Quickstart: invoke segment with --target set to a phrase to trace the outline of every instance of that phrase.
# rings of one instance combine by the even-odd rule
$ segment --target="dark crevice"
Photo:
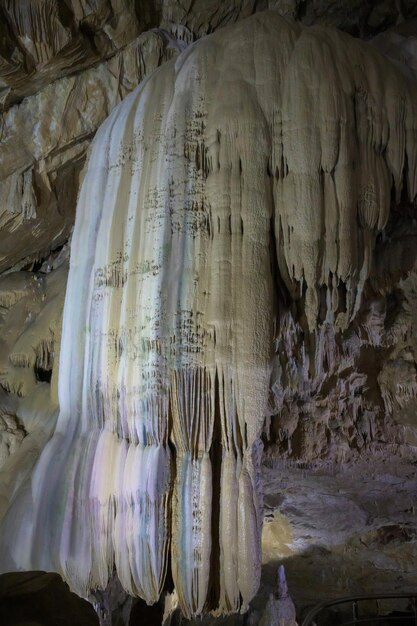
[[[163,610],[162,603],[158,602],[152,605],[147,605],[145,601],[139,598],[138,598],[134,605],[133,605],[129,620],[129,626],[159,626],[162,624],[163,616]]]
[[[276,294],[277,302],[274,303],[274,309],[278,314],[278,303],[282,303],[285,308],[289,306],[291,298],[285,285],[282,279],[278,263],[277,250],[277,242],[275,232],[274,217],[271,217],[270,222],[270,239],[269,246],[270,268],[273,285],[273,293]]]
[[[23,271],[35,273],[38,273],[43,265],[52,255],[57,257],[67,243],[67,241],[59,245],[55,248],[45,253],[41,256],[29,257],[26,264],[22,265],[19,271]]]
[[[49,383],[51,382],[52,374],[52,369],[45,369],[39,366],[35,366],[35,376],[37,381],[40,382],[45,382]]]
[[[211,528],[212,538],[212,545],[210,561],[210,579],[207,600],[207,610],[218,608],[220,596],[220,538],[219,534],[220,524],[220,500],[221,478],[221,465],[223,449],[221,443],[220,403],[218,374],[216,370],[215,381],[215,413],[214,418],[213,441],[210,451],[210,458],[212,466],[212,491],[213,495],[212,502]]]

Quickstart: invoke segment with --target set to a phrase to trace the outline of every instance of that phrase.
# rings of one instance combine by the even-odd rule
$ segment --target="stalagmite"
[[[196,42],[156,71],[114,110],[94,139],[78,202],[64,315],[59,374],[59,416],[56,429],[34,472],[30,494],[21,492],[2,525],[2,567],[58,570],[78,594],[105,587],[115,567],[123,588],[153,604],[163,589],[169,558],[181,609],[187,617],[210,611],[226,613],[245,608],[259,588],[262,504],[259,483],[260,432],[268,412],[278,304],[277,269],[292,298],[298,300],[311,332],[325,321],[344,328],[355,315],[370,271],[375,238],[387,221],[392,201],[405,191],[412,200],[417,191],[417,89],[371,47],[331,29],[322,27],[306,29],[266,11]],[[47,345],[35,357],[44,362]],[[317,343],[331,340],[317,332]]]

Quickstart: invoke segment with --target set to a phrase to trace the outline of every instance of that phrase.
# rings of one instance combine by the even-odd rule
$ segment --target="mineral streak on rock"
[[[33,509],[22,497],[6,516],[2,530],[3,546],[2,565],[58,571],[81,596],[96,587],[104,588],[115,567],[123,588],[153,604],[162,592],[169,555],[182,613],[189,617],[211,610],[225,614],[246,606],[258,589],[261,563],[260,433],[267,415],[279,297],[275,266],[311,331],[325,322],[343,330],[356,315],[370,270],[376,237],[388,221],[392,195],[398,201],[403,190],[412,200],[416,194],[417,136],[416,87],[373,48],[334,30],[319,26],[306,29],[267,11],[201,39],[151,75],[114,110],[95,136],[78,202],[64,315],[59,378],[60,412],[55,433],[42,454],[32,480]]]

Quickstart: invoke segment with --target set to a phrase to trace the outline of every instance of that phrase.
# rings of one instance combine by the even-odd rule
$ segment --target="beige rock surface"
[[[228,2],[189,2],[164,1],[135,3],[130,0],[103,0],[94,3],[81,0],[64,3],[53,0],[31,0],[25,3],[9,0],[1,8],[4,47],[0,50],[0,74],[4,82],[2,94],[5,110],[1,115],[0,158],[0,272],[26,259],[37,260],[67,241],[73,223],[80,174],[88,147],[99,125],[119,101],[146,75],[194,39],[268,7],[285,16],[301,19],[308,23],[320,21],[352,30],[355,19],[363,32],[371,16],[371,3],[361,2],[360,9],[346,12],[346,7],[331,1],[301,3],[295,0]],[[416,10],[412,2],[403,2],[400,9],[392,4],[387,9],[384,2],[377,2],[373,11],[379,10],[382,18],[379,28],[397,19],[409,18]],[[413,64],[409,51],[406,57]]]
[[[27,477],[48,439],[55,424],[58,405],[57,390],[57,366],[61,336],[62,314],[68,269],[65,249],[50,262],[50,266],[42,268],[54,271],[32,273],[20,271],[2,275],[0,279],[0,488],[0,517],[4,514],[18,488]]]
[[[182,46],[167,33],[161,31],[145,33],[109,60],[75,75],[57,80],[3,113],[0,147],[0,271],[8,269],[22,261],[41,259],[67,241],[74,222],[80,174],[90,142],[98,127],[121,100],[149,73],[169,58],[176,55]]]
[[[56,569],[82,594],[93,587],[105,587],[114,566],[126,591],[156,602],[163,585],[170,537],[173,576],[182,612],[190,617],[212,608],[223,614],[247,605],[259,585],[261,506],[259,436],[270,409],[267,404],[271,372],[273,410],[279,448],[286,436],[290,458],[298,435],[296,458],[314,458],[335,446],[338,459],[375,439],[376,417],[373,402],[359,395],[375,373],[361,363],[365,349],[397,347],[407,315],[388,309],[388,296],[362,301],[378,246],[377,235],[388,228],[393,203],[413,202],[416,191],[416,84],[367,45],[322,26],[306,30],[271,13],[260,14],[202,40],[159,69],[115,109],[94,140],[78,204],[61,351],[58,424],[34,474],[33,488],[45,506],[34,506],[20,522],[16,547],[7,546],[11,564]],[[32,363],[19,346],[7,359],[15,367]],[[5,519],[5,538],[16,534],[13,508]],[[331,437],[330,420],[339,422],[346,440]],[[54,542],[42,547],[47,523],[53,523]],[[391,394],[381,373],[381,397],[386,407]],[[218,604],[210,605],[209,590],[217,584]],[[292,296],[287,311],[281,299],[280,288]],[[414,390],[412,378],[400,388],[411,397]],[[276,325],[275,366],[271,356]],[[283,285],[270,269],[276,264]],[[298,415],[292,409],[304,399]],[[168,439],[176,452],[172,459]]]
[[[170,26],[174,24],[188,27],[197,38],[252,14],[269,8],[309,24],[320,22],[330,24],[363,36],[417,15],[414,0],[354,0],[349,3],[332,0],[251,0],[222,2],[202,0],[139,0],[71,0],[64,2],[57,0],[6,0],[0,4],[1,43],[0,52],[0,99],[6,107],[37,91],[62,76],[80,71],[110,57],[145,31],[153,28]]]
[[[230,114],[230,127],[219,129],[222,138],[203,127],[200,139],[197,122],[184,130],[187,176],[192,188],[183,197],[206,199],[222,188],[224,205],[239,192],[219,169],[215,180],[216,159],[227,160],[241,131],[250,137],[253,112],[246,103],[249,91],[270,125],[250,146],[271,142],[275,150],[263,169],[274,182],[275,232],[280,277],[274,287],[275,349],[269,406],[259,411],[260,423],[264,417],[266,518],[263,537],[263,580],[261,592],[253,601],[253,620],[259,620],[269,593],[276,589],[276,565],[285,561],[291,592],[300,608],[324,596],[335,578],[334,593],[353,592],[370,580],[369,591],[416,584],[411,564],[415,558],[414,463],[417,440],[416,399],[416,339],[415,204],[406,199],[415,193],[415,54],[413,24],[405,24],[373,41],[373,45],[395,61],[383,61],[368,46],[318,27],[305,31],[293,26],[279,63],[264,40],[257,40],[257,50],[280,68],[291,51],[289,82],[270,96],[270,65],[258,64],[256,81],[243,61],[251,51],[243,47],[239,63],[226,74],[227,93],[218,88],[212,120]],[[10,0],[1,28],[6,34],[1,44],[4,110],[0,143],[0,269],[22,270],[0,276],[0,465],[0,517],[34,467],[56,420],[56,355],[67,270],[48,255],[67,241],[73,225],[81,171],[98,127],[113,109],[146,76],[168,60],[161,76],[167,76],[175,58],[193,39],[262,8],[261,3],[191,3],[165,2],[151,9],[141,2],[141,18],[131,2],[72,2],[66,14],[57,3],[38,1],[31,15]],[[360,28],[351,23],[360,13],[344,11],[340,3],[308,2],[302,15],[298,2],[270,2],[281,14],[341,25],[345,29],[367,34],[412,12],[412,3],[378,3],[364,11]],[[193,582],[180,587],[186,575],[179,568],[176,574],[184,613],[199,612],[205,599],[203,567],[193,564]],[[179,522],[172,532],[181,535],[186,499],[181,500],[180,485],[201,478],[200,492],[210,481],[207,458],[188,480],[186,462],[177,482],[173,508]],[[229,42],[227,30],[217,35],[220,53],[212,59],[209,44],[200,44],[215,70],[223,73]],[[181,233],[181,195],[173,196],[170,220]],[[112,442],[104,437],[96,458],[119,458]],[[244,180],[254,163],[244,150],[239,177]],[[107,553],[100,555],[99,580],[105,586]],[[259,175],[239,193],[259,193]],[[231,314],[221,303],[213,309],[213,319]],[[198,203],[189,210],[194,217],[207,208]],[[227,610],[236,606],[229,584]],[[238,223],[229,222],[230,235],[238,236]],[[108,498],[111,491],[101,487],[97,498]],[[206,111],[190,101],[205,122]],[[186,536],[198,542],[199,527]],[[231,181],[237,170],[230,155]],[[46,379],[53,368],[52,391]],[[139,34],[153,24],[161,28]],[[353,72],[355,57],[362,72]],[[180,449],[181,432],[173,438]],[[86,220],[94,206],[85,206]],[[203,508],[201,499],[189,506]],[[234,491],[227,478],[223,487]],[[233,92],[233,108],[226,102]],[[392,195],[391,176],[397,188]],[[387,489],[393,497],[385,503]],[[199,222],[192,218],[191,231]],[[348,141],[354,132],[356,144]]]

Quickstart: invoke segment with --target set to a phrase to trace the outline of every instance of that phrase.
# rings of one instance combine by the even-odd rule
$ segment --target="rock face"
[[[325,22],[363,36],[392,25],[399,19],[408,19],[416,14],[416,4],[414,0],[391,1],[383,0],[355,0],[347,4],[332,0],[247,0],[241,2],[234,0],[224,3],[186,0],[180,3],[173,0],[97,0],[70,0],[64,3],[57,0],[31,0],[27,2],[8,0],[0,8],[1,35],[0,62],[0,99],[7,106],[36,91],[64,75],[83,70],[99,61],[110,57],[145,31],[158,26],[165,28],[173,24],[185,26],[198,37],[250,15],[256,11],[274,8],[282,14],[307,23]]]
[[[5,270],[23,260],[43,258],[67,241],[74,222],[79,177],[88,147],[98,127],[113,109],[145,76],[162,62],[176,54],[181,47],[168,33],[150,32],[140,37],[104,63],[99,64],[79,74],[63,78],[25,99],[22,103],[11,108],[3,115],[0,163],[0,270]]]
[[[51,373],[58,359],[65,289],[68,270],[65,249],[58,254],[46,263],[40,272],[18,271],[0,276],[0,382],[1,386],[0,393],[0,517],[4,514],[17,489],[31,471],[39,453],[45,444],[55,424],[57,407],[57,375]]]
[[[246,607],[258,588],[261,569],[262,484],[266,495],[262,589],[254,598],[249,620],[276,621],[279,607],[274,595],[276,566],[285,558],[290,586],[301,606],[326,597],[325,586],[337,576],[339,593],[361,589],[372,570],[372,584],[386,591],[391,577],[399,584],[415,585],[411,569],[417,534],[414,511],[417,384],[415,214],[417,130],[415,24],[402,23],[366,44],[318,23],[329,23],[365,37],[416,12],[415,2],[358,2],[355,11],[338,2],[169,2],[5,2],[1,8],[0,71],[3,102],[0,167],[0,518],[5,512],[0,569],[41,568],[60,572],[82,595],[93,587],[105,588],[114,566],[126,591],[154,603],[161,594],[169,561],[183,615],[232,612]],[[62,311],[68,272],[69,239],[79,193],[61,345]],[[384,485],[396,486],[399,496],[383,508]],[[238,21],[267,7],[275,10]],[[193,40],[215,30],[219,32],[193,44]],[[323,508],[315,506],[324,488]]]
[[[401,396],[412,397],[416,389],[405,346],[395,353],[409,321],[392,303],[388,292],[399,271],[413,268],[414,257],[400,240],[400,250],[409,263],[406,269],[389,250],[398,232],[396,216],[406,219],[417,190],[417,86],[411,75],[404,74],[370,46],[327,27],[306,28],[286,21],[275,12],[265,12],[224,29],[192,45],[147,78],[109,117],[94,138],[79,196],[64,314],[59,377],[59,415],[54,435],[43,452],[32,477],[32,502],[23,488],[3,520],[2,566],[57,570],[80,594],[106,586],[114,567],[125,590],[153,604],[162,592],[169,554],[173,578],[183,614],[193,617],[211,609],[224,614],[247,606],[258,590],[261,567],[261,435],[266,418],[271,417],[279,448],[287,437],[286,455],[291,455],[298,430],[309,429],[296,450],[297,459],[319,454],[325,444],[350,449],[358,431],[366,444],[376,430],[372,399],[354,396],[371,376],[370,368],[360,372],[359,359],[366,364],[374,349],[385,347],[387,358],[375,372],[386,411],[391,412]],[[24,335],[8,351],[6,380],[13,391],[13,367],[25,367],[27,376],[18,375],[22,395],[29,393],[34,370],[49,371],[56,330],[44,308],[39,326],[30,327],[39,342],[29,357]],[[388,357],[404,362],[404,373],[396,383]],[[326,435],[336,414],[347,432]],[[23,173],[21,193],[30,198]]]
[[[103,0],[92,2],[73,0],[64,3],[60,0],[7,0],[0,8],[1,35],[0,56],[0,99],[2,103],[0,149],[0,271],[27,262],[42,259],[67,241],[74,221],[78,181],[88,147],[98,127],[115,107],[144,77],[195,39],[261,10],[272,8],[279,14],[308,24],[320,22],[334,25],[356,34],[369,35],[400,20],[417,15],[417,4],[411,0],[396,2],[355,0],[354,5],[330,0],[253,0],[220,2],[157,0]]]
[[[264,464],[263,475],[265,516],[263,534],[263,587],[270,590],[275,584],[275,572],[278,564],[285,563],[288,586],[301,615],[303,607],[350,595],[403,592],[413,592],[417,583],[417,576],[414,565],[417,552],[417,520],[414,503],[417,486],[417,473],[415,465],[415,447],[380,445],[380,450],[364,449],[355,461],[342,463],[316,459],[309,463],[282,462],[275,454]]]

